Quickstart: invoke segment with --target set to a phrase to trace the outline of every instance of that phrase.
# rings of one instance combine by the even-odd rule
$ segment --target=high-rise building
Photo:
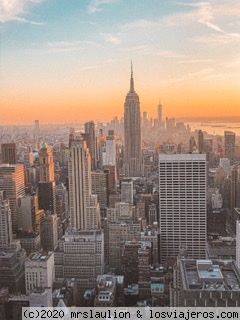
[[[52,212],[54,215],[56,212],[56,188],[55,181],[50,181],[48,182],[39,182],[38,185],[38,191],[39,205],[39,209],[43,209],[43,210]]]
[[[224,131],[224,148],[225,152],[224,153],[226,158],[227,158],[232,162],[234,160],[235,154],[235,133],[230,131]]]
[[[55,279],[54,258],[54,253],[50,251],[47,255],[38,252],[36,253],[37,252],[33,253],[26,259],[25,264],[25,275],[26,293],[30,293],[34,288],[40,287],[44,288],[46,287],[51,288]]]
[[[108,189],[108,177],[107,173],[97,170],[98,171],[91,172],[92,184],[92,192],[93,194],[98,196],[98,200],[101,212],[103,213],[105,212],[107,207],[108,207],[108,200],[109,196]]]
[[[0,288],[4,287],[8,287],[10,293],[14,293],[18,292],[25,293],[24,278],[24,263],[26,259],[26,252],[22,249],[19,241],[15,241],[11,244],[11,248],[7,251],[1,252],[0,257],[0,264],[1,268],[0,277]]]
[[[124,107],[124,172],[126,177],[140,177],[142,174],[142,161],[141,138],[141,125],[140,108],[140,104],[139,97],[135,91],[134,86],[133,71],[131,66],[130,89],[126,97]]]
[[[36,133],[39,132],[40,127],[39,124],[39,120],[35,120],[34,123],[34,129]]]
[[[203,153],[204,151],[204,136],[202,130],[199,130],[198,133],[198,149],[199,153]]]
[[[81,294],[87,289],[94,289],[96,284],[96,277],[101,274],[103,274],[104,268],[104,238],[102,230],[80,230],[68,229],[64,236],[59,241],[59,245],[58,250],[54,254],[56,278],[76,278],[77,280],[78,293]]]
[[[95,129],[95,123],[92,121],[85,123],[85,134],[89,135],[88,136],[88,138],[86,140],[89,151],[91,158],[91,166],[92,170],[95,170],[97,167],[97,149]]]
[[[108,131],[108,135],[106,138],[106,146],[105,153],[103,156],[103,165],[110,165],[115,166],[116,164],[116,147],[115,143],[114,130],[110,130]]]
[[[109,257],[107,257],[109,260],[109,267],[117,272],[121,272],[122,260],[122,253],[123,247],[126,241],[131,241],[135,240],[139,241],[141,236],[141,227],[139,222],[134,222],[130,219],[126,219],[124,220],[119,220],[116,222],[110,222],[108,225],[108,231],[109,235],[108,242],[108,250]]]
[[[180,248],[186,248],[190,257],[199,259],[205,258],[206,240],[206,154],[173,154],[173,155],[159,154],[159,191],[160,245],[160,251],[161,261],[178,256]]]
[[[159,102],[159,104],[157,108],[158,116],[158,124],[161,125],[162,123],[162,106]]]
[[[41,227],[41,244],[44,251],[53,251],[57,248],[58,234],[58,219],[59,219],[56,214],[48,214],[48,212],[44,215],[43,221]]]
[[[6,198],[4,194],[4,191],[0,191],[0,251],[2,251],[6,250],[11,243],[12,241],[12,227],[11,212],[9,202]]]
[[[18,226],[17,202],[18,197],[23,197],[25,194],[24,170],[24,166],[21,164],[3,164],[1,165],[0,166],[0,191],[5,191],[6,198],[9,200],[12,218],[12,225],[13,233],[16,233]]]
[[[239,307],[240,303],[239,297],[240,291],[240,274],[238,269],[237,269],[235,261],[231,260],[204,260],[180,259],[178,265],[176,272],[174,272],[173,287],[170,291],[171,298],[170,299],[170,307],[177,307]]]
[[[3,143],[1,146],[1,155],[2,163],[16,164],[17,162],[17,152],[16,143]]]
[[[149,123],[148,118],[148,114],[145,110],[143,113],[143,127],[144,129],[148,128],[148,121]]]
[[[90,203],[92,190],[91,171],[91,163],[90,154],[85,141],[81,137],[77,137],[76,140],[72,140],[70,144],[69,162],[68,166],[69,186],[69,197],[70,219],[70,225],[75,228],[84,230],[89,229],[98,229],[99,223],[99,218],[98,214],[94,214],[99,210],[90,210]]]
[[[239,270],[240,270],[240,222],[238,219],[236,222],[236,263]]]
[[[240,165],[235,165],[237,166],[233,166],[231,172],[231,209],[234,210],[234,208],[239,208],[240,206]]]
[[[51,149],[48,144],[44,143],[41,148],[39,152],[39,162],[40,178],[40,182],[45,182],[54,181],[54,167],[53,154]]]
[[[131,179],[123,179],[125,180],[121,181],[121,202],[125,202],[130,204],[133,205],[133,180]]]
[[[110,165],[106,165],[104,166],[103,167],[103,172],[107,174],[108,184],[108,189],[109,195],[112,192],[116,191],[117,177],[117,175],[116,166]]]
[[[193,152],[196,151],[197,148],[195,138],[192,136],[189,140],[189,152]]]
[[[56,187],[54,179],[54,164],[52,151],[48,144],[44,143],[41,148],[39,152],[39,162],[40,180],[38,184],[39,207],[41,209],[45,210],[45,211],[49,210],[50,211],[54,214],[56,213]]]

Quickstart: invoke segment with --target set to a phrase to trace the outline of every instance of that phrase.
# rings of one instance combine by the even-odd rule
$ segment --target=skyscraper
[[[53,154],[51,149],[48,144],[44,143],[41,148],[39,152],[39,162],[40,176],[40,180],[41,182],[45,182],[54,181],[54,167]]]
[[[70,217],[70,225],[75,228],[84,230],[89,229],[98,229],[99,223],[99,204],[95,211],[93,207],[94,200],[91,194],[92,190],[91,175],[91,163],[90,154],[85,141],[81,137],[77,137],[76,140],[71,140],[70,145],[69,163],[68,167],[69,185],[69,195]]]
[[[9,202],[6,198],[4,194],[4,191],[0,191],[0,250],[6,250],[11,243],[12,241],[12,227],[11,212]]]
[[[159,207],[160,229],[160,246],[161,260],[165,262],[168,257],[177,257],[179,253],[179,248],[186,248],[190,257],[198,259],[205,258],[206,236],[206,154],[159,154]]]
[[[1,155],[2,163],[16,164],[17,162],[17,154],[16,143],[3,143],[1,146]]]
[[[199,153],[203,153],[204,151],[204,136],[202,130],[199,130],[198,133],[198,149]]]
[[[39,120],[35,120],[34,123],[34,129],[36,133],[38,133],[40,128],[39,124]]]
[[[0,191],[5,191],[6,197],[9,201],[11,211],[12,221],[12,225],[13,233],[17,232],[18,224],[17,201],[18,197],[23,197],[25,194],[24,170],[24,166],[21,164],[3,164],[1,165],[0,166]]]
[[[224,143],[225,157],[226,157],[232,162],[234,160],[235,152],[235,133],[230,131],[224,131]]]
[[[39,160],[40,180],[38,186],[39,204],[39,208],[42,209],[51,211],[52,213],[56,213],[56,187],[54,179],[54,164],[52,151],[48,144],[44,143],[41,148],[39,152]]]
[[[159,101],[159,104],[157,108],[158,114],[158,124],[161,125],[162,123],[162,106]]]
[[[103,165],[116,165],[116,147],[115,143],[114,130],[110,130],[108,131],[108,135],[106,138],[106,152],[105,159],[103,159]]]
[[[135,91],[134,88],[133,70],[131,65],[130,89],[126,97],[124,107],[124,172],[126,177],[138,177],[142,175],[142,162],[141,139],[141,127],[140,108],[140,104],[139,97]]]
[[[86,139],[87,145],[88,148],[90,153],[91,159],[91,166],[92,170],[95,170],[97,167],[97,149],[96,140],[95,127],[95,123],[92,121],[88,121],[90,122],[85,123],[85,134],[89,135],[88,136]]]

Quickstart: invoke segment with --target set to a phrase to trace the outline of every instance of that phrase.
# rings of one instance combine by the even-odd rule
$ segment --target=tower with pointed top
[[[130,89],[126,97],[124,107],[124,170],[125,176],[130,177],[140,177],[142,174],[142,161],[141,138],[141,128],[140,105],[139,97],[134,88],[133,69],[131,62],[131,68]]]

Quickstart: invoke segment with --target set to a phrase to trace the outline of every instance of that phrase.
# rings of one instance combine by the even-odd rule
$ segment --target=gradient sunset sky
[[[240,116],[240,0],[184,1],[160,0],[0,0],[1,41],[0,54],[0,124],[17,123],[31,123],[36,119],[45,122],[81,121],[94,120],[108,121],[115,116],[122,117],[125,97],[129,89],[130,61],[133,61],[135,88],[140,97],[141,111],[148,111],[149,116],[156,117],[156,108],[160,99],[164,109],[164,116],[189,117],[201,117]]]

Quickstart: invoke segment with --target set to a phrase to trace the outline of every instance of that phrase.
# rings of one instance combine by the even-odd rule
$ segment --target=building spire
[[[134,87],[133,71],[133,66],[132,61],[131,59],[131,72],[130,87],[130,92],[135,92]]]

